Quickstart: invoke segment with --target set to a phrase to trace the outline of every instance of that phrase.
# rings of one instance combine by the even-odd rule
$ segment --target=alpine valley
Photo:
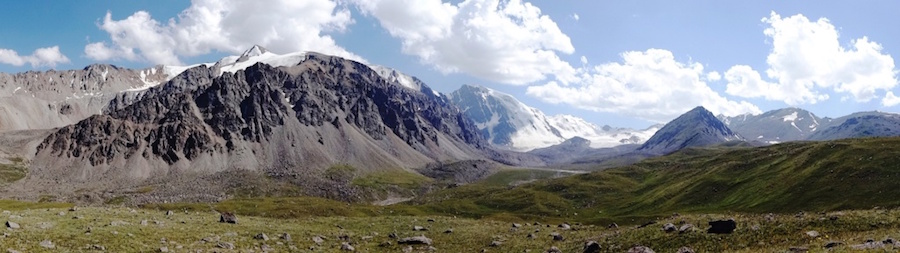
[[[131,69],[97,63],[77,70],[0,73],[0,198],[0,209],[16,211],[4,213],[9,231],[0,238],[0,245],[32,250],[31,240],[54,226],[65,228],[51,238],[68,238],[59,248],[75,251],[106,250],[117,251],[222,250],[256,251],[341,250],[422,252],[443,249],[456,253],[495,247],[499,253],[549,248],[548,252],[602,252],[622,252],[638,244],[680,253],[685,245],[715,252],[724,251],[761,252],[781,252],[798,243],[815,250],[856,248],[819,241],[819,232],[848,241],[862,238],[898,236],[896,178],[900,173],[900,115],[883,112],[861,112],[837,118],[823,118],[801,108],[784,108],[755,115],[717,116],[703,107],[695,107],[669,122],[636,129],[594,124],[572,115],[547,115],[510,95],[478,85],[464,85],[449,94],[438,93],[416,77],[394,69],[313,52],[277,54],[258,46],[211,63]],[[720,217],[723,223],[737,224],[732,237],[693,229]],[[204,215],[221,212],[222,223],[195,220],[189,215]],[[251,216],[232,228],[227,215]],[[896,249],[894,239],[878,242],[878,249]],[[265,232],[281,234],[278,243],[269,244]],[[295,241],[288,232],[306,237]]]

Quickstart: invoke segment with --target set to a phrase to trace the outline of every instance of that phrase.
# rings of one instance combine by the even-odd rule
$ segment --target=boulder
[[[347,242],[342,242],[341,245],[340,249],[344,251],[355,251],[355,248]]]
[[[413,231],[427,231],[428,229],[424,227],[420,226],[413,226]]]
[[[216,245],[216,247],[224,249],[233,250],[235,247],[233,243],[227,242],[218,242]]]
[[[599,253],[601,249],[601,248],[600,244],[595,241],[587,241],[583,247],[583,253]]]
[[[325,241],[323,236],[315,236],[310,239],[315,243],[315,244],[320,245]]]
[[[678,230],[680,234],[687,233],[693,231],[694,226],[693,225],[688,223],[689,224],[685,224],[680,227],[679,228]]]
[[[19,224],[11,221],[7,221],[5,225],[6,225],[7,228],[12,229],[17,229],[21,228]]]
[[[431,245],[432,243],[432,239],[428,238],[423,235],[419,235],[421,236],[416,236],[403,238],[399,240],[398,239],[398,244],[419,245]]]
[[[254,235],[254,239],[266,241],[270,240],[269,239],[269,237],[264,233],[260,233],[255,236]]]
[[[220,218],[219,222],[224,223],[236,224],[238,221],[236,217],[233,213],[226,212],[222,212],[221,214],[220,212]]]
[[[837,241],[830,241],[824,245],[824,248],[828,249],[836,247],[841,245],[844,243]]]
[[[805,235],[811,238],[816,238],[820,236],[820,233],[816,231],[812,230],[806,232]]]
[[[554,241],[564,241],[564,237],[561,234],[557,233],[551,233],[551,235]]]
[[[671,223],[667,223],[663,225],[662,230],[666,232],[667,233],[675,232],[678,228],[673,224]]]
[[[562,252],[559,248],[555,246],[551,246],[548,250],[545,251],[545,253],[562,253]]]
[[[711,226],[707,231],[708,233],[717,234],[729,234],[733,232],[737,227],[736,222],[732,219],[724,220],[710,221],[709,224]]]

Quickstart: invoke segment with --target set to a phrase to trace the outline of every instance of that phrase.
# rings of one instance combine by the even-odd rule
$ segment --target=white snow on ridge
[[[291,66],[296,65],[308,58],[308,52],[297,52],[285,54],[276,54],[268,51],[263,47],[255,46],[240,55],[227,56],[214,63],[204,63],[185,66],[164,66],[163,69],[167,77],[165,81],[168,81],[188,69],[199,66],[211,67],[218,66],[219,70],[218,75],[226,73],[232,73],[245,69],[258,63],[263,63],[275,67]],[[422,88],[422,83],[416,82],[413,77],[391,68],[377,65],[369,65],[370,68],[383,78],[389,81],[410,89],[421,92]],[[141,87],[140,90],[149,88],[154,86]],[[156,69],[152,68],[151,74],[155,73]],[[440,93],[433,91],[435,95],[440,96]]]
[[[531,107],[519,101],[511,95],[487,88],[481,87],[483,91],[479,94],[485,104],[490,96],[500,102],[500,107],[506,108],[508,116],[508,122],[515,130],[510,136],[510,149],[518,151],[529,151],[533,149],[547,147],[559,144],[570,138],[579,137],[589,140],[591,148],[602,148],[634,143],[643,143],[659,130],[659,125],[644,130],[640,130],[606,127],[600,127],[576,116],[561,114],[562,115],[546,116],[542,111]],[[479,129],[487,129],[491,137],[495,137],[492,131],[500,122],[499,113],[492,111],[490,122],[477,123]]]
[[[792,121],[796,121],[798,118],[798,113],[796,111],[791,114],[787,115],[786,114],[783,118],[784,123],[785,122]]]
[[[389,81],[398,83],[404,87],[414,90],[419,91],[422,89],[421,85],[414,80],[411,76],[404,74],[394,69],[378,65],[369,65],[370,68],[383,78]]]

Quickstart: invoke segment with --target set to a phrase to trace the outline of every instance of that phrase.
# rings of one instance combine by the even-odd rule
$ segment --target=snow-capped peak
[[[241,59],[246,59],[250,57],[259,56],[269,52],[268,51],[268,50],[258,45],[254,45],[253,47],[247,50],[242,54],[238,60],[239,61],[241,61]]]
[[[373,70],[380,76],[390,82],[396,82],[404,87],[412,89],[417,91],[421,91],[422,87],[421,83],[417,82],[414,78],[408,75],[402,73],[394,69],[378,65],[370,65],[369,67]]]
[[[263,63],[275,67],[294,66],[309,58],[309,52],[296,52],[284,54],[276,54],[259,45],[255,45],[240,55],[227,56],[214,63],[204,63],[185,66],[163,66],[162,70],[167,74],[166,82],[188,69],[199,66],[204,66],[209,68],[218,67],[218,76],[226,73],[232,73],[245,69],[258,63]],[[417,91],[421,92],[423,88],[424,84],[413,77],[390,68],[376,65],[367,65],[374,71],[383,78],[392,83]],[[440,96],[440,94],[432,90],[435,96]]]
[[[601,128],[581,118],[570,115],[561,115],[547,116],[541,111],[525,104],[508,94],[484,87],[466,85],[450,95],[450,100],[463,110],[466,115],[473,119],[480,130],[484,133],[490,142],[496,145],[514,150],[524,151],[556,145],[574,137],[580,137],[590,141],[590,146],[594,148],[617,146],[623,144],[642,143],[655,133],[659,128],[649,128],[645,130],[637,130],[607,127]]]

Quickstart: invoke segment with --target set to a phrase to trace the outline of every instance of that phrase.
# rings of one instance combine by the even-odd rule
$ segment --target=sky
[[[69,1],[36,0],[7,2],[0,12],[0,72],[58,69],[79,69],[93,63],[107,63],[132,68],[144,68],[159,64],[184,65],[216,61],[259,44],[275,53],[314,51],[390,67],[417,77],[436,90],[447,94],[465,84],[485,86],[511,95],[549,115],[569,113],[599,125],[640,128],[668,121],[699,105],[718,115],[756,114],[785,107],[800,107],[823,117],[838,117],[859,111],[900,112],[898,68],[893,57],[900,54],[900,16],[891,12],[900,8],[899,1],[634,1],[553,0],[319,0]]]

